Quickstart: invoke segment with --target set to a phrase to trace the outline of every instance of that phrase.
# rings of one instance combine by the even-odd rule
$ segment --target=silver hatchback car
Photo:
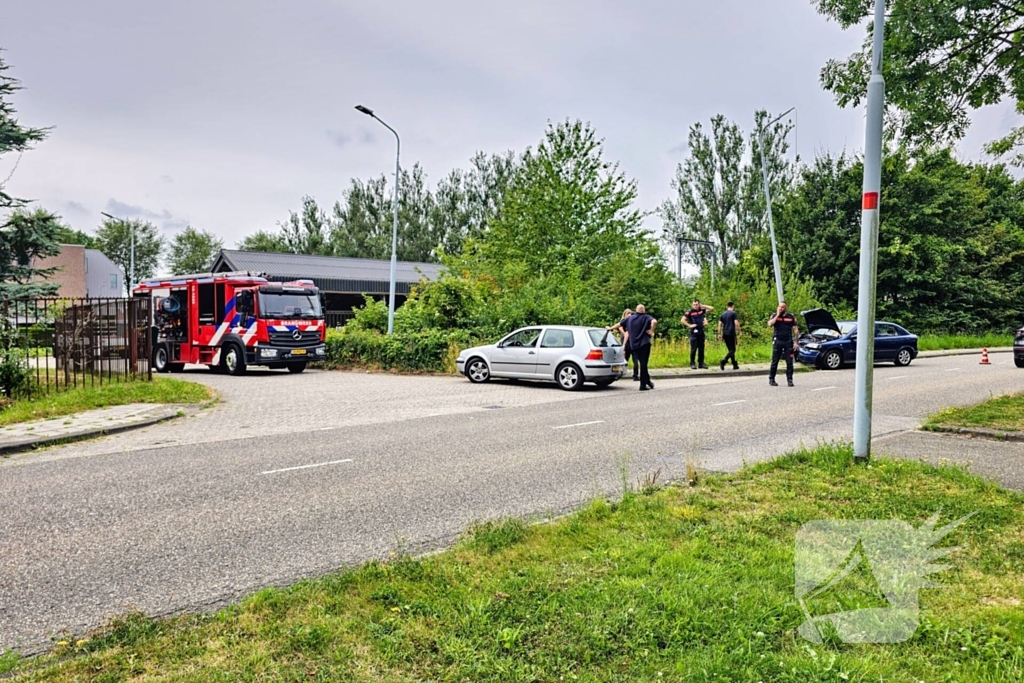
[[[572,326],[535,326],[517,330],[494,344],[472,348],[462,351],[456,362],[459,371],[474,383],[486,382],[493,377],[500,378],[554,381],[564,390],[579,390],[586,381],[602,386],[608,386],[623,376],[626,364],[623,347],[611,333],[599,328]]]

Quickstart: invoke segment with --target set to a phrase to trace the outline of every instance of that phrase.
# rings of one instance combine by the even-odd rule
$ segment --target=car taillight
[[[603,360],[603,351],[600,349],[595,349],[590,351],[586,357],[586,360]]]

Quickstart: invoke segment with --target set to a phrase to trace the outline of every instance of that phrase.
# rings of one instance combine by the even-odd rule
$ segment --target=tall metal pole
[[[130,259],[130,280],[128,288],[128,294],[130,298],[132,294],[132,288],[134,284],[135,266],[135,224],[131,223],[131,236]]]
[[[388,335],[393,334],[396,290],[397,248],[397,239],[400,191],[399,187],[400,177],[400,138],[398,132],[381,119],[370,109],[359,104],[355,108],[362,113],[375,119],[393,133],[396,138],[396,160],[395,183],[393,198],[393,223],[392,246],[390,269],[390,281],[388,327]]]
[[[854,411],[854,455],[857,462],[866,462],[870,456],[872,417],[875,307],[883,126],[885,83],[882,74],[885,10],[885,0],[876,0],[873,34],[872,74],[868,83],[864,165],[858,306]]]
[[[763,130],[773,125],[795,109],[791,108],[762,127],[758,132],[764,189],[767,208],[767,215],[769,227],[778,302],[781,303],[784,299],[780,265],[774,230],[772,207],[769,178],[767,170]]]

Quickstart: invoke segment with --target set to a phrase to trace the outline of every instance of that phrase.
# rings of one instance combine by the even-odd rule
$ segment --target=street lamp
[[[767,213],[772,251],[774,271],[779,304],[784,300],[782,280],[774,230],[771,198],[768,172],[766,164],[765,147],[763,131],[776,123],[795,109],[794,106],[762,127],[758,131],[765,197],[766,197]]]
[[[131,232],[130,243],[130,258],[129,281],[127,290],[130,298],[132,292],[132,288],[134,284],[135,247],[135,225],[129,221],[117,218],[105,212],[101,212],[101,215],[113,221],[129,222]]]
[[[682,245],[686,244],[692,247],[697,246],[703,246],[708,248],[711,257],[710,261],[711,289],[712,294],[714,293],[715,271],[716,250],[713,242],[705,240],[697,240],[677,238],[677,255],[678,259],[677,268],[677,274],[681,279],[682,273]]]
[[[875,305],[879,222],[879,210],[885,83],[882,73],[882,65],[884,38],[885,0],[876,0],[873,33],[872,73],[867,87],[866,120],[859,278],[854,409],[854,456],[856,462],[867,462],[870,456],[873,378]]]
[[[397,246],[398,218],[400,159],[400,138],[397,132],[385,122],[375,115],[372,110],[362,105],[358,105],[354,108],[360,112],[375,119],[395,135],[397,144],[396,153],[396,162],[394,196],[393,203],[393,224],[392,247],[390,271],[390,286],[388,328],[388,335],[393,334],[396,288]]]

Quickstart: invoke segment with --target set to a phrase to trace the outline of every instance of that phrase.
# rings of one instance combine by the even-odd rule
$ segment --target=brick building
[[[122,297],[126,296],[124,278],[120,268],[101,252],[93,249],[88,249],[81,245],[61,245],[61,252],[54,256],[35,260],[33,268],[58,268],[46,281],[59,283],[58,297],[95,298]]]

